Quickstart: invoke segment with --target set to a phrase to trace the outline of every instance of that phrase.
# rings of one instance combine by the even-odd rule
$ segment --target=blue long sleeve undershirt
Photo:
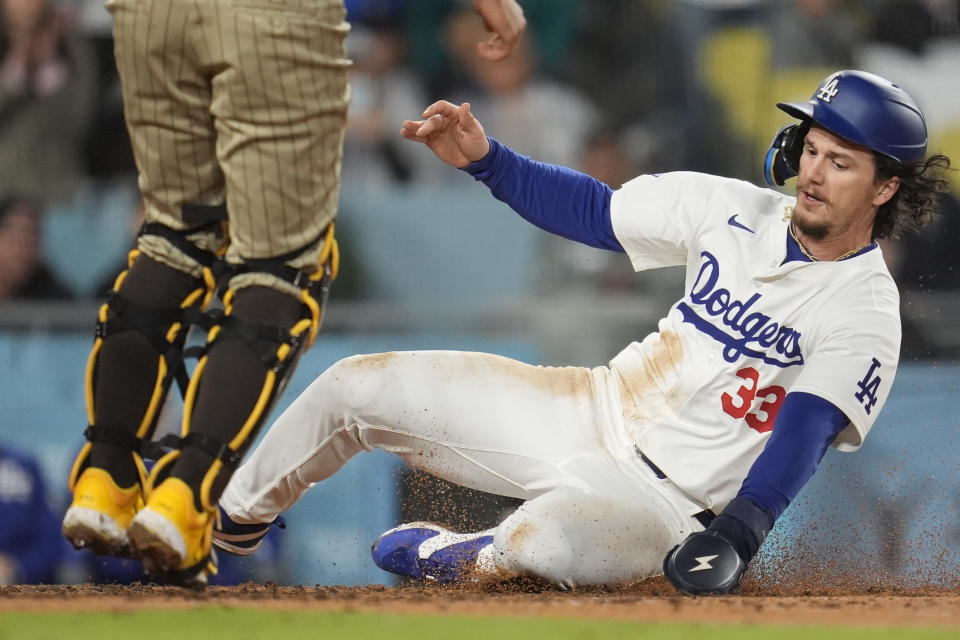
[[[613,190],[599,180],[565,167],[535,161],[514,151],[490,137],[490,152],[482,159],[462,169],[485,184],[496,198],[506,203],[525,219],[541,229],[593,247],[625,252],[613,231],[610,206]],[[778,518],[816,470],[827,448],[848,423],[846,415],[830,402],[808,393],[796,392],[787,395],[778,414],[772,434],[763,451],[754,462],[737,495],[750,500],[770,515],[772,523]],[[807,259],[788,235],[788,253],[786,261]]]
[[[749,499],[768,514],[774,522],[815,472],[828,447],[849,422],[845,414],[833,404],[818,396],[804,392],[792,392],[787,394],[777,415],[772,433],[763,450],[751,467],[737,495]]]
[[[535,161],[514,151],[489,137],[490,150],[484,158],[463,168],[468,173],[488,187],[496,198],[508,204],[522,217],[541,229],[593,247],[623,252],[623,248],[614,233],[611,221],[610,204],[613,191],[608,185],[587,175],[565,167]]]

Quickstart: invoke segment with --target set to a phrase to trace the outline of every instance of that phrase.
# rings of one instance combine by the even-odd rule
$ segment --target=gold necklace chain
[[[790,234],[797,244],[802,253],[813,262],[819,262],[821,261],[810,253],[799,239],[796,233],[793,221],[791,220],[788,226]],[[873,243],[868,243],[868,244],[856,249],[848,251],[833,260],[834,261],[841,261],[856,254],[872,244]]]

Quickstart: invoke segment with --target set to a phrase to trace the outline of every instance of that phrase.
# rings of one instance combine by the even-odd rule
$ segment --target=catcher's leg
[[[137,251],[132,251],[129,269],[121,273],[99,312],[95,341],[88,363],[86,375],[88,426],[85,435],[88,440],[75,460],[68,482],[74,498],[63,520],[64,535],[78,548],[88,548],[99,554],[125,555],[128,542],[126,528],[143,503],[142,491],[145,481],[145,472],[140,453],[143,443],[152,437],[158,415],[174,377],[181,368],[183,345],[188,328],[183,316],[191,311],[198,311],[212,291],[202,280],[165,265]]]
[[[223,65],[197,58],[215,48],[205,46],[199,32],[206,29],[217,31],[220,25],[197,14],[201,5],[213,4],[181,1],[145,2],[138,0],[111,0],[107,5],[113,17],[114,55],[122,82],[124,110],[138,170],[138,184],[143,197],[147,232],[138,239],[138,247],[147,255],[202,282],[205,301],[213,292],[215,279],[206,258],[225,249],[224,224],[227,209],[225,180],[218,158],[210,74]],[[135,390],[144,385],[133,366],[125,367],[123,362],[101,368],[113,372],[109,380],[119,388]],[[144,406],[162,398],[162,394],[148,391],[142,399]],[[157,285],[151,295],[162,297],[172,290]],[[186,295],[182,291],[171,297],[178,302]],[[218,3],[209,11],[220,11],[225,3]],[[122,372],[129,370],[132,378],[123,378]],[[118,353],[115,360],[123,361],[124,353]],[[148,28],[144,25],[164,25],[160,28]],[[138,356],[142,367],[146,361]]]
[[[234,277],[225,295],[223,313],[212,317],[205,351],[194,372],[186,394],[180,446],[160,459],[151,473],[147,507],[138,514],[130,528],[131,540],[147,570],[176,582],[189,582],[205,571],[210,559],[211,536],[217,501],[241,457],[258,432],[297,365],[300,355],[311,345],[320,326],[329,285],[336,274],[338,257],[332,224],[319,243],[321,267],[311,275],[274,261],[247,261],[239,276]]]
[[[162,54],[145,64],[136,59],[132,70],[171,69],[163,94],[190,101],[194,93],[210,91],[203,106],[205,124],[195,128],[214,135],[211,146],[175,143],[166,148],[177,151],[167,166],[176,167],[192,154],[216,150],[214,167],[222,173],[225,201],[230,219],[230,245],[225,258],[242,272],[231,279],[225,299],[225,312],[209,331],[207,349],[195,372],[186,396],[182,448],[169,454],[154,469],[148,504],[131,525],[130,536],[147,568],[179,580],[202,574],[210,546],[216,502],[238,459],[257,433],[301,355],[319,328],[325,290],[336,271],[336,250],[332,225],[337,206],[343,133],[349,98],[345,11],[342,3],[275,0],[268,2],[179,2],[190,10],[192,18],[181,26],[190,31],[190,47],[165,46],[164,51],[183,52],[186,58],[196,57],[196,70],[205,76],[197,83],[181,81],[180,59],[173,64]],[[125,2],[154,7],[159,12],[179,3]],[[155,176],[175,175],[177,182],[184,178],[181,171],[169,171]],[[145,30],[178,34],[174,28]],[[136,33],[149,19],[135,21]],[[191,128],[167,127],[175,133]],[[221,200],[190,198],[201,203]]]

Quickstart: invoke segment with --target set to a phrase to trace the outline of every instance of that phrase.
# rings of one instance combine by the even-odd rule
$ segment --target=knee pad
[[[332,283],[337,278],[340,257],[339,246],[334,234],[335,228],[331,221],[319,239],[302,248],[283,255],[267,259],[253,259],[245,258],[241,264],[233,266],[230,288],[238,291],[251,283],[278,289],[296,297],[308,308],[311,321],[307,338],[307,348],[312,344],[322,324],[322,316]],[[301,269],[291,265],[302,263],[302,255],[315,250],[319,244],[317,263],[308,270]]]

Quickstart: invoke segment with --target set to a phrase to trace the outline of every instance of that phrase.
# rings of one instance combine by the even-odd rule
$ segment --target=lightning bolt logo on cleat
[[[693,558],[699,563],[688,571],[690,572],[695,572],[713,569],[714,567],[709,563],[718,557],[718,553],[713,555],[703,556]]]

